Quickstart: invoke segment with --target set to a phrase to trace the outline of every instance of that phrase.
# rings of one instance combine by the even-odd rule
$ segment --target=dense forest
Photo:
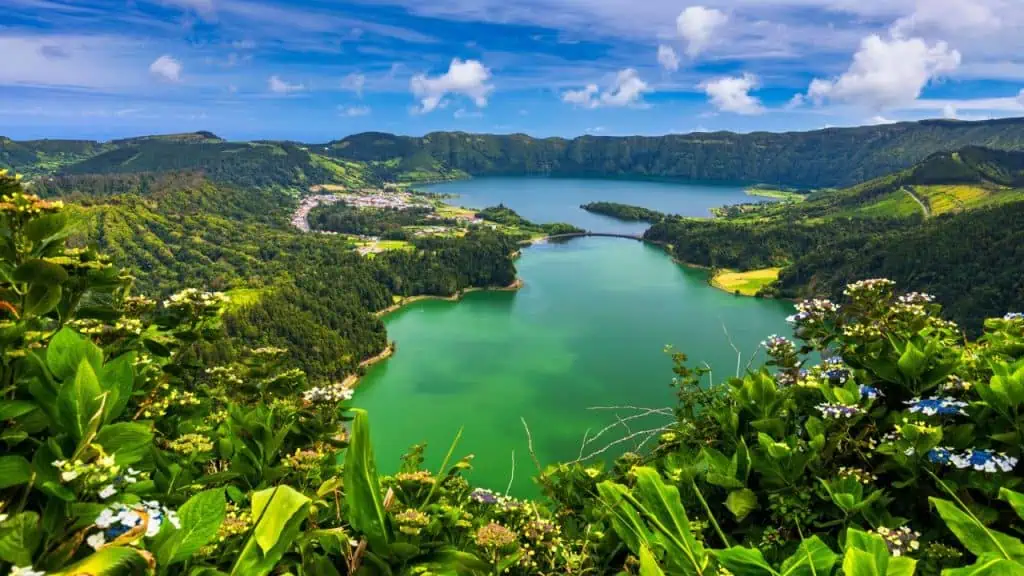
[[[405,209],[384,208],[380,209],[367,209],[350,206],[343,201],[316,207],[308,215],[309,224],[312,229],[339,233],[372,236],[396,240],[407,240],[409,235],[402,227],[423,225],[455,226],[455,221],[442,219],[428,220],[424,217],[434,212],[430,207],[412,207]]]
[[[1000,149],[1024,149],[1024,118],[972,122],[933,120],[851,128],[832,128],[808,132],[738,134],[726,132],[682,134],[653,137],[610,137],[584,136],[569,140],[561,138],[538,139],[522,134],[500,135],[436,132],[418,138],[379,133],[358,134],[324,145],[329,156],[367,162],[403,159],[411,169],[416,158],[426,167],[441,165],[476,175],[508,175],[541,174],[576,176],[651,177],[711,181],[750,182],[812,188],[847,186],[909,167],[935,153],[974,145]]]
[[[507,226],[514,227],[527,231],[540,231],[549,235],[553,235],[583,232],[581,228],[565,223],[546,223],[542,224],[534,223],[524,218],[503,204],[497,206],[489,207],[477,212],[476,216],[484,220]]]
[[[653,223],[658,222],[665,218],[665,214],[651,209],[619,203],[599,201],[581,205],[580,208],[589,212],[608,216],[625,221],[639,221]]]

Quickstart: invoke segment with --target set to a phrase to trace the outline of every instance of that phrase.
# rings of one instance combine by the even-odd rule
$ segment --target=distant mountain
[[[420,166],[458,170],[474,175],[544,174],[549,175],[673,178],[712,181],[741,181],[815,188],[848,186],[910,167],[936,153],[975,145],[1004,150],[1024,150],[1024,117],[976,122],[934,120],[852,128],[836,128],[807,132],[737,134],[724,132],[648,137],[608,137],[584,136],[573,139],[553,138],[537,139],[523,134],[495,135],[454,132],[434,132],[418,138],[374,132],[358,134],[326,144],[327,155],[365,162],[403,161],[407,170]]]

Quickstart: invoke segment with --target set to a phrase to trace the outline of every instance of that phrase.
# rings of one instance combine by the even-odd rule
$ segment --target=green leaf
[[[309,513],[309,499],[284,484],[280,486],[254,493],[252,499],[254,516],[259,520],[242,550],[231,572],[231,576],[264,576],[272,571],[301,532],[302,524]],[[272,544],[270,548],[264,548],[268,544]]]
[[[915,379],[922,374],[927,366],[927,358],[924,353],[917,348],[912,342],[908,342],[904,351],[898,360],[897,365],[900,371],[906,378]]]
[[[1024,520],[1024,494],[1006,489],[1007,488],[1000,488],[998,498],[1009,503],[1020,518]]]
[[[596,486],[602,501],[611,511],[612,526],[616,533],[633,553],[639,555],[640,549],[652,542],[653,537],[637,511],[624,497],[630,492],[625,486],[609,481],[603,481]]]
[[[40,259],[33,259],[25,262],[16,269],[13,274],[13,279],[17,282],[48,285],[55,285],[65,283],[68,279],[68,273],[62,266]]]
[[[764,558],[760,550],[738,546],[734,546],[724,550],[716,550],[712,551],[720,564],[736,576],[774,576],[778,574]]]
[[[942,576],[1024,576],[1024,565],[1001,557],[995,554],[987,554],[978,558],[975,564],[965,567],[943,570]]]
[[[167,538],[155,549],[159,566],[185,561],[201,548],[215,538],[219,528],[225,517],[226,505],[222,488],[197,493],[178,509],[181,528],[168,533]]]
[[[31,565],[34,554],[41,541],[42,535],[38,514],[34,512],[23,512],[7,519],[0,527],[0,561],[7,562],[15,566],[26,566]]]
[[[97,434],[94,442],[102,446],[107,453],[114,455],[116,463],[123,466],[133,464],[142,459],[149,451],[153,441],[153,433],[148,425],[131,422],[119,422],[102,427]]]
[[[443,574],[471,574],[484,573],[489,570],[489,565],[474,555],[451,547],[443,547],[418,562],[417,566],[422,566],[433,572]]]
[[[813,536],[802,541],[797,551],[783,562],[780,573],[784,576],[826,576],[831,573],[833,567],[838,559],[838,555],[831,550],[818,536]]]
[[[68,215],[65,211],[51,214],[43,215],[30,220],[23,228],[23,232],[29,240],[41,247],[55,240],[66,237],[73,232],[73,228],[68,226]]]
[[[62,293],[62,289],[60,285],[46,285],[36,284],[31,288],[26,296],[23,314],[26,316],[42,316],[54,310],[61,301]]]
[[[87,359],[94,370],[99,370],[102,364],[103,356],[102,350],[90,341],[78,334],[70,328],[64,326],[51,340],[46,351],[46,362],[51,372],[60,380],[67,380],[73,377],[83,359]]]
[[[105,411],[105,422],[111,422],[120,416],[130,399],[134,388],[134,375],[133,362],[135,358],[133,353],[123,354],[103,365],[98,374],[100,381],[101,388],[110,393]]]
[[[871,553],[855,548],[846,550],[842,566],[844,576],[886,576],[884,572],[877,564],[875,557]]]
[[[102,391],[95,373],[91,365],[86,359],[82,359],[72,380],[64,382],[58,392],[57,405],[62,426],[73,436],[76,441],[81,441],[86,435],[91,426],[91,421],[101,406]]]
[[[916,560],[905,556],[898,557],[890,557],[886,573],[886,576],[914,576],[916,568]]]
[[[146,557],[139,551],[133,548],[113,546],[103,548],[80,561],[58,572],[50,573],[50,576],[79,576],[87,574],[91,576],[131,576],[151,573],[152,569]]]
[[[846,546],[845,550],[848,556],[851,551],[858,551],[863,552],[871,556],[871,565],[882,575],[886,574],[890,558],[891,558],[889,550],[884,540],[880,535],[868,533],[854,528],[849,528],[846,533]]]
[[[639,576],[664,576],[664,573],[659,566],[651,551],[647,546],[643,546],[640,551],[639,558],[640,565],[639,570]]]
[[[366,535],[372,545],[379,547],[391,541],[385,514],[371,443],[367,413],[363,410],[356,409],[352,429],[352,441],[345,454],[344,467],[344,479],[345,495],[349,510],[349,522],[356,529]]]
[[[680,567],[688,573],[701,573],[706,565],[706,556],[703,546],[693,537],[687,516],[681,502],[678,489],[663,482],[656,470],[649,467],[639,467],[634,469],[637,480],[635,489],[636,497],[633,505],[641,508],[649,520],[653,520],[655,528],[667,540],[669,549],[673,551],[672,559],[679,563]]]
[[[757,496],[752,490],[745,488],[733,491],[728,494],[726,501],[726,506],[729,511],[732,512],[738,522],[742,522],[747,516],[747,515],[758,507]]]
[[[1003,558],[1024,561],[1024,544],[1018,539],[988,528],[981,524],[969,515],[960,510],[954,503],[930,496],[929,500],[943,519],[948,527],[962,544],[966,548],[976,556],[980,557],[986,554],[997,554]]]
[[[0,458],[0,489],[6,488],[27,483],[32,479],[32,471],[31,466],[28,460],[21,456],[4,456]]]
[[[254,515],[263,517],[254,530],[254,536],[261,549],[266,553],[276,546],[286,524],[306,507],[310,499],[286,485],[281,485],[254,493],[252,498]]]
[[[0,421],[12,420],[36,410],[38,406],[35,402],[18,400],[0,400]]]

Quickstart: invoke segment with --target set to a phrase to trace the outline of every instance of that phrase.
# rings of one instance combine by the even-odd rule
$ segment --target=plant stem
[[[713,515],[709,506],[698,487],[694,479],[691,478],[691,485],[708,518],[722,542],[727,547],[731,546],[730,542]]]

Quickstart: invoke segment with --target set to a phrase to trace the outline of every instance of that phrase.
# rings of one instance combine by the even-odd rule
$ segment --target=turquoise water
[[[479,209],[504,203],[529,220],[540,223],[566,222],[594,232],[639,233],[645,230],[649,224],[641,222],[628,223],[584,211],[578,206],[592,201],[606,201],[637,205],[667,213],[688,216],[710,216],[710,209],[723,205],[766,200],[746,195],[740,186],[638,181],[556,178],[493,178],[489,177],[424,186],[425,191],[460,195],[449,203]]]
[[[666,407],[673,404],[671,361],[662,348],[670,343],[699,363],[706,360],[718,382],[736,372],[737,359],[722,326],[743,353],[743,365],[765,336],[786,330],[785,317],[793,311],[790,303],[739,297],[708,287],[705,272],[677,266],[661,249],[631,240],[592,237],[530,247],[516,264],[525,285],[519,292],[474,292],[459,302],[420,301],[386,317],[389,336],[398,345],[394,357],[371,368],[357,390],[355,404],[369,411],[374,445],[382,471],[395,472],[401,455],[414,443],[427,442],[427,464],[437,467],[461,426],[465,431],[455,455],[475,454],[474,469],[468,474],[473,483],[502,491],[508,487],[515,458],[515,475],[510,491],[521,496],[536,494],[530,477],[537,472],[529,455],[521,417],[529,423],[537,455],[543,465],[580,457],[582,437],[634,413],[628,409],[594,410],[596,406]],[[618,427],[582,451],[586,454],[630,433]],[[629,422],[631,433],[663,424],[667,420],[654,417]],[[618,447],[635,448],[632,441]]]

